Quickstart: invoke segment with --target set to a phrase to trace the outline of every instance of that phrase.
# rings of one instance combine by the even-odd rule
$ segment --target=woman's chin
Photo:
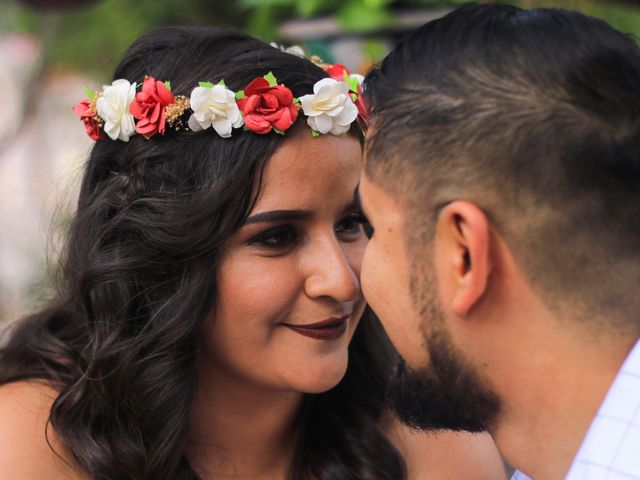
[[[342,379],[346,373],[347,365],[347,361],[341,361],[328,364],[318,365],[296,375],[295,382],[295,389],[300,392],[313,394],[325,392],[335,387]]]

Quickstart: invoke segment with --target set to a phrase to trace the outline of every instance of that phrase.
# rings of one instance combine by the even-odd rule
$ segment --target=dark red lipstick
[[[347,330],[348,318],[351,316],[347,314],[339,318],[333,317],[316,323],[301,325],[282,324],[286,327],[301,335],[320,340],[335,340],[341,337]]]

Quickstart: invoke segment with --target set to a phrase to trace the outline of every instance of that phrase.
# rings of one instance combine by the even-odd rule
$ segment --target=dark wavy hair
[[[209,132],[180,131],[154,137],[151,142],[136,134],[128,143],[108,140],[96,142],[88,160],[75,216],[64,252],[57,296],[44,310],[17,323],[0,353],[0,384],[31,379],[42,379],[60,391],[50,411],[50,424],[73,456],[96,479],[197,479],[185,456],[189,414],[196,385],[200,327],[216,298],[216,258],[221,245],[240,227],[253,205],[265,163],[283,142],[283,137],[236,131],[231,139],[223,139]],[[300,414],[299,437],[290,469],[290,479],[402,479],[406,471],[401,457],[379,428],[384,411],[384,393],[394,357],[376,319],[366,312],[349,347],[350,360],[345,378],[327,393],[305,396]],[[241,32],[226,29],[170,27],[145,34],[131,46],[113,76],[139,82],[147,75],[170,80],[173,93],[185,95],[202,80],[223,81],[233,90],[243,89],[251,80],[270,71],[297,96],[311,92],[315,82],[328,75],[308,60],[283,52]]]

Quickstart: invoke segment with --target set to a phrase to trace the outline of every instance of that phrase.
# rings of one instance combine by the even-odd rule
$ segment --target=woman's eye
[[[298,237],[297,231],[292,226],[284,226],[268,230],[252,238],[249,242],[252,245],[263,248],[276,249],[283,249],[292,245],[297,241]]]
[[[336,227],[336,232],[339,234],[354,236],[352,235],[358,235],[363,232],[363,227],[367,222],[366,218],[360,213],[352,213],[343,219]]]

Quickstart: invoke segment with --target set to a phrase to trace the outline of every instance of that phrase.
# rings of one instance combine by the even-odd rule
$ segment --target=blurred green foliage
[[[363,36],[365,46],[378,58],[385,53],[375,38],[375,32],[394,26],[397,11],[408,8],[454,7],[469,0],[237,0],[232,2],[215,0],[103,0],[85,8],[65,10],[61,12],[36,11],[14,0],[0,0],[0,9],[3,13],[0,22],[0,30],[31,32],[46,37],[45,32],[56,31],[52,38],[45,38],[47,66],[78,69],[105,78],[131,42],[142,33],[158,25],[177,24],[217,24],[238,26],[267,41],[279,41],[277,27],[281,22],[297,18],[302,19],[325,15],[332,16],[344,32]],[[602,18],[620,30],[640,37],[640,7],[631,3],[614,3],[602,0],[506,0],[510,3],[525,7],[546,6],[560,6],[577,10]]]

